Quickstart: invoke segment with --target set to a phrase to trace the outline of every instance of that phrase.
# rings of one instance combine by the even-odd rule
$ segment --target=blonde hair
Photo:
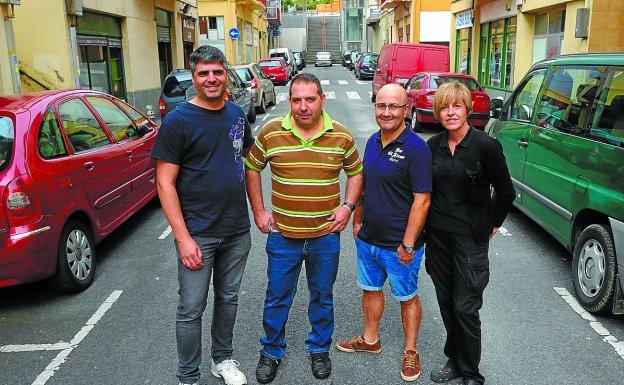
[[[466,108],[467,115],[471,114],[472,106],[472,101],[471,94],[466,85],[457,81],[453,81],[440,85],[435,94],[433,102],[433,108],[434,116],[439,122],[440,118],[440,113],[441,109],[456,102],[463,102]]]

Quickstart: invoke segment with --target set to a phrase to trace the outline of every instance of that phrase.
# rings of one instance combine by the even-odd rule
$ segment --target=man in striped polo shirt
[[[340,247],[339,232],[346,227],[362,188],[362,165],[353,136],[343,125],[332,120],[323,109],[325,99],[320,82],[313,74],[301,73],[291,81],[289,93],[290,112],[284,118],[271,120],[261,130],[246,160],[247,191],[257,228],[268,235],[266,248],[268,256],[268,280],[263,317],[264,336],[260,339],[263,346],[256,372],[258,383],[265,384],[271,382],[275,377],[286,347],[285,326],[296,289],[301,266],[305,262],[310,299],[308,314],[312,329],[308,334],[305,345],[310,354],[313,375],[320,379],[329,377],[331,370],[329,352],[334,328],[333,287],[337,273]],[[270,163],[272,183],[272,213],[266,210],[263,202],[260,172]],[[348,177],[344,203],[341,204],[339,175],[343,169]]]

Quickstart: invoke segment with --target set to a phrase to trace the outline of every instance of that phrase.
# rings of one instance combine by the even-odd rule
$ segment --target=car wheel
[[[364,79],[364,75],[363,77],[361,72],[358,72],[357,78],[360,80],[363,80]]]
[[[261,101],[261,103],[257,110],[257,112],[262,114],[266,112],[266,102],[265,97],[263,94]]]
[[[269,101],[268,105],[271,106],[275,106],[276,104],[276,93],[274,89],[273,94],[273,96],[271,100]]]
[[[411,120],[411,127],[413,131],[418,133],[422,132],[422,122],[421,124],[418,120],[417,114],[415,109],[412,113]]]
[[[256,114],[255,107],[253,103],[250,103],[250,109],[247,115],[247,116],[249,123],[254,123],[256,120]]]
[[[50,283],[55,290],[64,293],[76,293],[84,290],[90,286],[94,278],[96,267],[96,258],[93,237],[90,229],[80,221],[71,219],[67,222],[62,230],[57,251],[57,270],[55,275],[50,279]]]
[[[584,229],[579,236],[575,244],[572,267],[574,290],[579,301],[586,310],[593,313],[608,313],[611,309],[616,283],[616,259],[613,238],[608,227],[601,224],[592,224]]]

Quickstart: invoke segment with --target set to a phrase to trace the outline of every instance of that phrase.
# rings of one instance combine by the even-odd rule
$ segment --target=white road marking
[[[257,126],[254,126],[252,131],[254,132],[258,130],[260,127],[260,125],[255,125]]]
[[[360,85],[364,85],[368,83],[365,82],[360,80],[356,80],[356,84]]]
[[[277,106],[273,106],[271,109],[271,111],[275,109],[276,107]]]
[[[89,319],[83,328],[79,330],[69,343],[65,342],[59,342],[51,344],[35,344],[13,345],[4,345],[0,346],[0,352],[21,352],[51,350],[60,350],[56,357],[46,366],[45,370],[38,375],[31,385],[44,385],[54,374],[66,360],[69,355],[89,333],[119,298],[124,291],[117,290],[112,292],[109,296]]]
[[[283,92],[279,92],[281,93],[278,93],[276,103],[277,104],[283,101],[286,101],[288,96],[288,93]]]
[[[329,80],[321,80],[320,83],[321,81],[321,85],[327,85],[331,84],[329,82]]]
[[[348,81],[344,80],[340,80],[338,81],[339,85],[348,85]]]
[[[166,238],[172,231],[172,229],[170,225],[162,232],[162,234],[157,238],[160,240],[162,240]]]
[[[498,230],[499,233],[503,236],[510,236],[512,235],[505,227],[501,226]]]
[[[361,98],[359,94],[357,92],[353,91],[346,91],[346,92],[348,99],[357,100],[361,100]]]
[[[596,321],[595,317],[584,309],[578,302],[575,297],[570,294],[565,288],[554,287],[553,289],[568,303],[570,307],[584,319],[588,321],[590,326],[596,333],[602,337],[602,341],[612,346],[616,353],[624,360],[624,341],[619,341],[613,336],[610,333],[600,322]]]
[[[372,91],[369,91],[369,97],[372,97],[372,93],[373,95]]]
[[[333,91],[327,91],[325,92],[326,98],[327,99],[336,99],[335,92]]]
[[[265,114],[265,115],[262,119],[262,121],[266,121],[266,119],[271,115],[269,114]]]

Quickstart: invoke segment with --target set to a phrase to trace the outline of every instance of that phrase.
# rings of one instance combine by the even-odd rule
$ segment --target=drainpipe
[[[14,11],[14,6],[12,3],[10,6],[10,13],[6,15],[4,23],[9,60],[12,80],[13,90],[14,94],[18,94],[21,93],[21,85],[19,71],[18,61],[16,53],[15,40],[13,27],[12,20],[15,16]]]

